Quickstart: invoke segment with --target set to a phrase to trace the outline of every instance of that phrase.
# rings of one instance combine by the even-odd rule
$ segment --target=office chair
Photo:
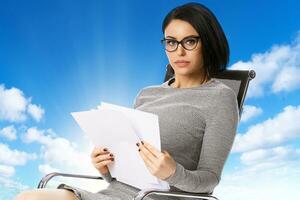
[[[256,74],[254,70],[225,70],[212,77],[222,82],[228,86],[233,89],[237,96],[237,99],[239,111],[239,119],[241,119],[242,109],[243,111],[243,105],[246,95],[248,87],[250,80],[255,78]],[[167,191],[156,190],[150,189],[152,190],[141,190],[136,196],[133,200],[143,200],[147,196],[153,194],[164,196],[171,196],[178,197],[193,198],[205,200],[217,200],[219,199],[211,194],[213,193],[193,193],[189,192]],[[104,180],[99,176],[81,175],[75,174],[59,173],[55,172],[45,175],[40,181],[37,188],[45,188],[47,183],[54,177],[58,176],[67,177]],[[170,64],[167,64],[166,68],[166,72],[164,82],[168,80],[174,76],[174,72]]]

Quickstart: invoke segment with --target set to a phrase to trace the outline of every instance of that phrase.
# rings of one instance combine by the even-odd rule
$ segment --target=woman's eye
[[[196,42],[197,41],[193,39],[189,39],[185,41],[185,44],[190,45],[194,45]]]
[[[176,45],[176,42],[173,40],[168,40],[166,41],[167,45],[172,46]]]

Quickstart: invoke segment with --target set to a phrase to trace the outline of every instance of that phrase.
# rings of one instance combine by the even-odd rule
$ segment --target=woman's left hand
[[[167,151],[163,151],[161,152],[147,142],[143,141],[141,145],[141,143],[136,143],[139,148],[139,153],[142,158],[144,161],[151,174],[162,180],[163,180],[174,174],[176,169],[176,162]]]

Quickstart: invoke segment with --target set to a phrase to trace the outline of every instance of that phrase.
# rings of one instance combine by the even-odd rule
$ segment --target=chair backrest
[[[226,70],[212,77],[222,82],[228,86],[233,89],[237,96],[238,107],[239,109],[239,115],[241,119],[242,112],[243,108],[243,104],[245,99],[248,87],[250,80],[254,79],[256,74],[254,70]],[[174,76],[174,72],[170,64],[167,64],[166,68],[166,72],[164,80],[164,82],[170,79],[170,78]]]

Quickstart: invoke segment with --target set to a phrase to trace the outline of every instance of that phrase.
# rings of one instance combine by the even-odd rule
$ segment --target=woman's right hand
[[[101,148],[94,148],[91,154],[92,163],[97,170],[102,174],[105,174],[109,172],[109,168],[108,170],[107,164],[111,163],[114,161],[113,154],[110,153],[107,149],[108,148],[103,148],[99,147]]]

